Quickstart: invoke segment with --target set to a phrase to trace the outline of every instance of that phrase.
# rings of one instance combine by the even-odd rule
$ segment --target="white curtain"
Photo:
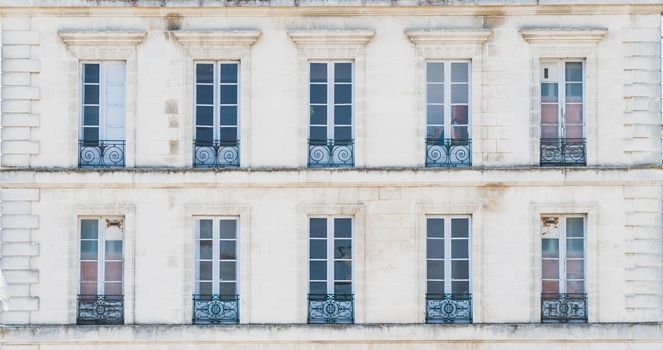
[[[8,288],[5,280],[2,271],[0,271],[0,312],[7,311],[9,310],[9,301]]]

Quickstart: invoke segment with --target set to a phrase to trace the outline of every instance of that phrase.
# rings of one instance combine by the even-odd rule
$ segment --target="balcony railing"
[[[426,323],[472,323],[472,303],[471,294],[426,294]]]
[[[541,319],[543,323],[587,322],[587,295],[582,293],[569,293],[553,294],[543,293],[541,299]]]
[[[347,324],[354,323],[354,298],[353,294],[309,294],[308,299],[308,324]]]
[[[582,138],[576,138],[572,139],[568,138],[542,138],[540,141],[540,165],[545,166],[582,166],[586,165],[586,139]]]
[[[193,147],[193,166],[197,168],[212,168],[235,167],[239,167],[239,163],[240,159],[239,154],[239,140],[229,141],[222,141],[218,140],[210,141],[203,141],[195,140]]]
[[[78,295],[77,324],[86,325],[120,325],[124,323],[123,310],[123,295]]]
[[[469,139],[464,140],[452,139],[426,139],[426,167],[466,167],[471,166],[471,140]]]
[[[308,160],[308,166],[318,168],[349,167],[354,167],[354,140],[337,140],[333,139],[323,140],[315,140],[309,139]]]
[[[220,295],[216,294],[212,295],[207,295],[193,294],[193,324],[237,324],[239,321],[239,303],[237,295]]]
[[[120,167],[125,167],[125,140],[107,140],[91,141],[79,140],[79,168],[97,168]]]

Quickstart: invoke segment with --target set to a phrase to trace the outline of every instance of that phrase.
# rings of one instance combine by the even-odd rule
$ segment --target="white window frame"
[[[581,114],[582,120],[582,134],[581,138],[586,138],[586,116],[585,112],[586,98],[586,64],[584,59],[563,58],[565,59],[541,59],[539,78],[539,84],[544,83],[543,79],[545,66],[543,65],[550,64],[556,64],[559,74],[559,78],[557,82],[558,86],[558,107],[557,111],[558,131],[558,139],[566,139],[566,125],[565,121],[566,105],[566,85],[567,81],[566,76],[566,63],[581,63],[582,69],[582,78],[581,82],[582,86]],[[541,91],[539,88],[539,109],[541,117],[541,126],[543,126],[543,114],[541,110],[544,104],[552,104],[550,103],[544,103],[541,95]],[[540,132],[538,137],[542,138],[542,133]],[[574,83],[578,82],[570,82]]]
[[[308,224],[307,231],[309,231],[308,243],[313,239],[318,240],[323,240],[323,238],[310,238],[310,219],[326,219],[327,223],[327,235],[324,239],[326,242],[327,247],[326,254],[326,259],[311,259],[310,244],[308,244],[308,258],[307,264],[310,264],[310,261],[325,261],[327,269],[326,272],[327,276],[326,283],[326,288],[327,294],[335,294],[334,287],[335,278],[334,275],[334,261],[350,261],[351,265],[351,277],[350,281],[351,287],[351,294],[355,294],[355,261],[355,238],[355,220],[352,216],[340,215],[313,215],[308,217]],[[351,231],[350,238],[352,246],[351,259],[334,259],[334,243],[337,238],[334,235],[334,223],[335,219],[351,219],[351,226],[350,224]],[[310,285],[310,270],[307,279]],[[308,290],[310,294],[310,287],[307,287]],[[343,239],[348,240],[345,237]],[[342,282],[343,280],[338,280]]]
[[[194,216],[194,258],[193,289],[193,294],[200,294],[198,283],[201,281],[195,278],[199,273],[200,252],[198,243],[200,239],[200,220],[211,220],[213,232],[212,239],[212,245],[213,249],[212,254],[212,295],[221,295],[219,287],[221,280],[219,274],[219,263],[223,261],[235,261],[235,281],[235,291],[234,295],[239,295],[240,287],[240,269],[239,265],[240,257],[240,217],[236,216]],[[231,241],[235,241],[235,260],[221,260],[219,256],[220,251],[218,243],[222,240]],[[220,220],[235,220],[235,239],[220,239]]]
[[[106,137],[106,90],[107,86],[106,75],[106,71],[108,63],[123,63],[125,72],[123,89],[125,102],[124,105],[123,126],[124,134],[122,138],[118,140],[113,139],[113,141],[126,141],[127,129],[127,62],[124,60],[83,60],[79,62],[79,69],[80,73],[79,80],[80,87],[79,92],[79,140],[83,140],[84,132],[84,107],[90,105],[86,105],[84,99],[86,85],[97,85],[95,84],[85,83],[85,65],[90,64],[99,64],[99,80],[98,123],[99,134],[98,139],[101,141],[109,141]]]
[[[451,269],[453,259],[451,250],[452,246],[451,242],[455,239],[451,237],[451,219],[468,219],[468,238],[456,238],[456,240],[467,240],[468,244],[468,294],[472,295],[472,267],[473,263],[472,258],[472,219],[471,215],[427,215],[425,220],[432,219],[444,219],[444,236],[442,239],[438,238],[433,239],[444,241],[444,259],[432,259],[435,260],[444,260],[444,294],[452,294],[452,267]],[[429,236],[427,228],[425,230],[426,250],[427,252]],[[425,276],[426,283],[429,281],[427,268],[426,267]],[[431,259],[426,255],[425,257],[427,263]],[[431,293],[427,289],[426,285],[426,293]],[[455,259],[458,260],[465,260],[464,258],[462,259]]]
[[[424,113],[425,116],[424,121],[425,124],[424,133],[428,139],[428,126],[440,126],[428,123],[428,106],[432,104],[428,102],[428,63],[444,63],[444,82],[442,83],[444,91],[444,101],[443,99],[444,113],[443,117],[444,125],[444,139],[451,139],[452,131],[451,121],[452,117],[451,87],[454,83],[451,80],[451,63],[464,63],[468,64],[468,101],[466,104],[468,108],[468,122],[467,126],[468,140],[472,139],[472,79],[472,59],[467,59],[463,60],[453,59],[448,60],[426,59],[424,65],[424,77],[423,81],[424,85],[423,90],[425,92],[422,97],[425,108]],[[461,103],[456,103],[456,105],[464,105]],[[440,84],[435,82],[433,84]]]
[[[239,143],[241,135],[240,127],[241,113],[241,79],[242,69],[240,60],[194,60],[193,77],[193,113],[194,117],[193,126],[193,139],[197,140],[196,135],[196,131],[198,124],[197,106],[200,106],[197,102],[197,85],[213,85],[213,98],[212,127],[213,133],[212,141],[216,140],[220,140],[220,128],[223,128],[220,122],[220,108],[222,105],[220,99],[220,85],[234,85],[237,87],[236,96],[236,100],[234,105],[237,109],[236,122],[235,126],[225,126],[226,128],[235,127],[236,131],[235,140]],[[221,64],[235,64],[237,67],[237,83],[220,83],[220,70]],[[212,64],[214,68],[213,71],[213,82],[200,84],[197,81],[196,67],[200,64]]]
[[[118,216],[78,216],[78,272],[77,293],[81,294],[80,285],[81,287],[81,263],[87,261],[93,261],[91,260],[83,260],[81,254],[81,244],[84,240],[82,237],[82,226],[81,224],[83,220],[97,220],[98,230],[97,243],[97,295],[105,295],[105,265],[106,261],[105,256],[105,247],[106,243],[105,230],[105,220],[121,220],[123,227],[126,223],[125,218]],[[122,263],[122,278],[121,276],[122,291],[121,295],[125,296],[125,291],[126,281],[125,276],[126,252],[126,236],[124,228],[122,230],[122,260],[120,260]],[[110,260],[114,262],[118,260]]]
[[[587,220],[586,216],[578,214],[552,214],[548,215],[543,215],[540,217],[555,217],[559,218],[559,235],[558,239],[559,243],[558,248],[558,279],[554,281],[558,281],[558,293],[561,294],[567,293],[567,281],[566,267],[567,257],[566,246],[567,234],[566,227],[567,219],[572,218],[579,218],[583,220],[583,279],[583,290],[580,294],[586,294],[588,289],[587,282]],[[541,275],[541,282],[542,294],[543,292],[543,280],[544,282],[543,273]],[[543,260],[545,260],[542,253],[541,258],[541,269],[543,269]],[[571,260],[581,260],[577,258],[571,258]],[[541,239],[541,243],[544,238],[542,234]],[[580,281],[576,279],[575,281]]]
[[[327,101],[326,105],[327,109],[326,127],[327,131],[327,139],[335,139],[335,106],[337,105],[334,101],[334,88],[336,84],[334,77],[336,63],[349,63],[351,67],[351,79],[350,83],[351,89],[351,99],[350,103],[351,111],[350,130],[351,140],[355,140],[355,64],[353,60],[309,60],[308,68],[309,68],[308,82],[309,92],[311,85],[321,85],[322,83],[311,81],[310,70],[311,64],[321,64],[323,63],[327,65],[327,82],[325,83],[327,86]],[[311,102],[311,97],[309,93],[307,109],[309,113],[307,134],[309,139],[311,138],[310,131],[312,126],[323,126],[316,124],[311,124],[310,117],[310,106],[315,104]],[[348,126],[342,124],[338,126]],[[349,84],[344,82],[340,84]],[[338,104],[341,105],[348,105],[346,104]]]

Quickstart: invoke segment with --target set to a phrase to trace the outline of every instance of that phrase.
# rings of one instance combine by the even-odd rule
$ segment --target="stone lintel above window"
[[[492,32],[492,29],[479,29],[438,29],[408,30],[405,33],[413,44],[417,46],[430,45],[441,45],[468,44],[481,45],[488,39]]]
[[[253,30],[180,30],[171,32],[184,48],[188,50],[201,50],[239,48],[247,49],[253,45],[261,35],[261,31]]]
[[[586,44],[597,43],[604,37],[608,30],[604,28],[594,28],[586,27],[582,28],[572,27],[560,27],[556,28],[524,28],[520,30],[520,34],[525,40],[531,44],[535,44],[539,43],[543,44],[562,43],[582,43]]]
[[[340,47],[349,46],[363,46],[372,40],[375,34],[375,30],[354,29],[356,30],[311,30],[289,31],[288,34],[293,41],[298,45],[303,46]]]

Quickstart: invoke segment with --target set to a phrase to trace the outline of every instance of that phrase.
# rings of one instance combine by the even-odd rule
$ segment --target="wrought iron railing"
[[[194,140],[193,165],[194,167],[203,168],[213,168],[234,167],[238,167],[240,162],[239,151],[239,140],[231,141],[222,141],[218,140],[210,141],[204,141]]]
[[[549,166],[582,166],[586,165],[586,139],[582,138],[542,138],[540,141],[540,165]]]
[[[354,298],[353,294],[309,294],[308,299],[308,324],[332,324],[341,323],[343,324],[354,323]]]
[[[78,295],[77,324],[88,325],[120,325],[124,323],[123,307],[123,295]]]
[[[125,167],[125,140],[105,140],[93,141],[79,140],[79,168],[96,168],[119,167]]]
[[[426,323],[472,323],[472,301],[471,294],[426,294]]]
[[[216,294],[210,295],[193,294],[193,324],[239,324],[239,303],[237,295],[220,295]]]
[[[471,140],[469,139],[460,140],[454,139],[426,139],[426,167],[464,167],[471,166]]]
[[[556,293],[552,294],[548,293],[543,293],[541,299],[541,318],[542,322],[564,323],[569,322],[587,322],[587,295],[583,293]]]
[[[311,167],[321,168],[342,167],[354,167],[354,140],[337,140],[333,139],[323,140],[315,140],[309,139],[308,158],[308,166]]]

